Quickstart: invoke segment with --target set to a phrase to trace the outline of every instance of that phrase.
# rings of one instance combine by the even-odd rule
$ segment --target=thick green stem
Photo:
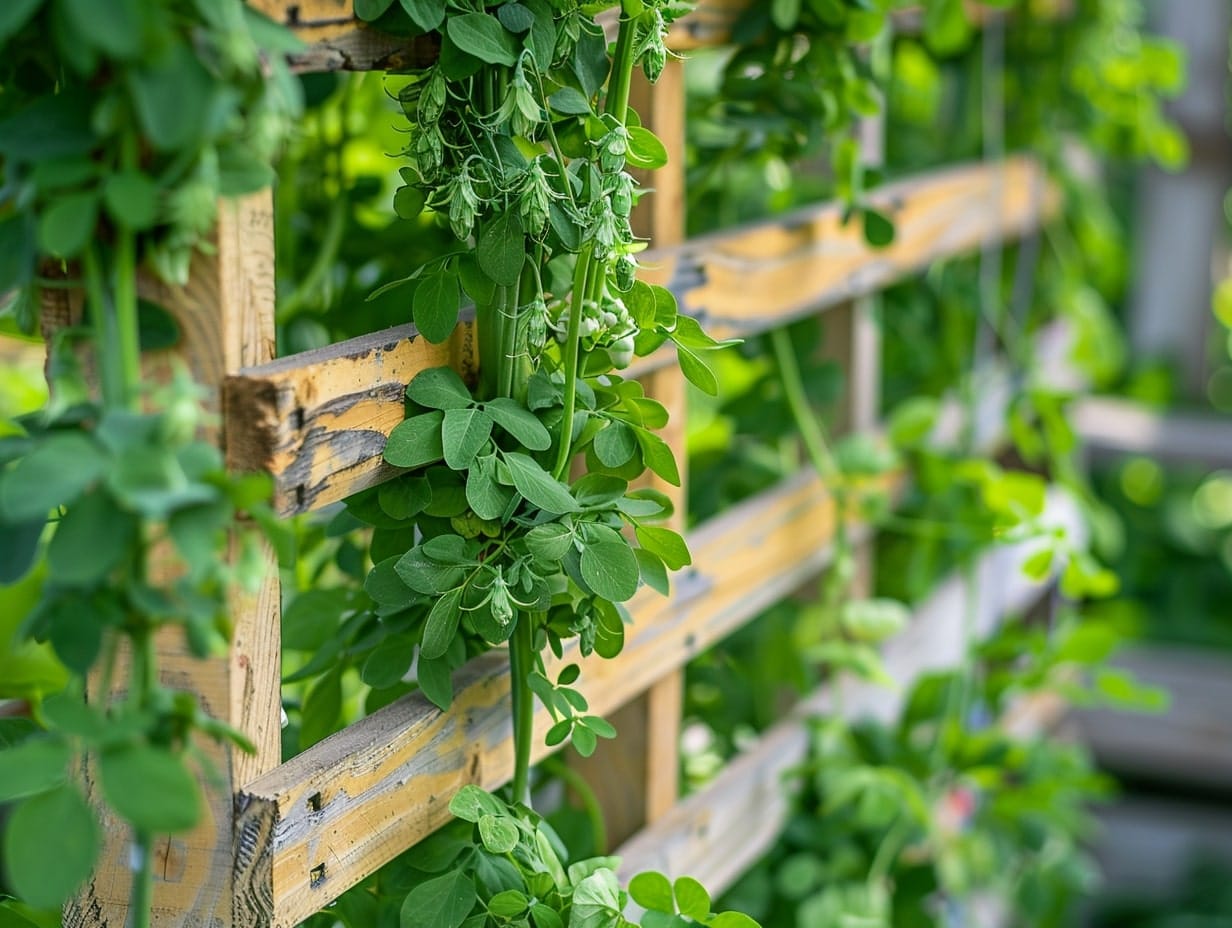
[[[513,636],[509,643],[515,764],[512,785],[512,798],[530,808],[531,800],[529,784],[530,759],[533,742],[534,697],[528,681],[534,665],[534,614],[522,612],[518,617]]]
[[[128,911],[127,928],[150,928],[153,891],[153,874],[152,857],[154,840],[150,833],[139,830],[134,830],[132,855],[133,877]]]
[[[821,425],[813,414],[809,405],[802,377],[786,329],[776,328],[769,333],[784,393],[809,459],[819,475],[828,482],[836,482],[841,473]]]
[[[103,404],[106,408],[117,408],[123,405],[125,389],[117,342],[117,334],[114,330],[114,314],[110,307],[110,295],[104,281],[100,260],[95,246],[91,245],[86,248],[83,254],[84,280],[96,345]]]
[[[553,474],[559,480],[565,476],[571,455],[573,424],[576,407],[576,393],[579,370],[580,329],[591,266],[592,246],[588,243],[583,248],[578,257],[573,280],[569,319],[566,337],[564,361],[565,379],[563,398],[564,406],[561,422],[559,443]]]
[[[622,14],[613,59],[613,63],[607,98],[605,104],[605,111],[623,125],[627,117],[633,66],[634,19],[629,15],[630,4],[626,2],[622,4]]]

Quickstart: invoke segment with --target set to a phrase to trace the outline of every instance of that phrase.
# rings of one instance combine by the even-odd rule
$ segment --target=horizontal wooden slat
[[[753,748],[737,757],[711,784],[682,801],[667,815],[635,836],[617,851],[625,878],[651,868],[672,876],[692,875],[714,892],[724,890],[776,842],[790,810],[790,799],[783,787],[783,775],[807,758],[809,734],[800,723],[801,717],[832,712],[835,704],[832,690],[825,687],[800,704],[791,715],[764,734]],[[968,612],[968,589],[962,577],[954,576],[943,583],[917,610],[909,629],[885,645],[885,666],[898,685],[893,689],[845,680],[842,691],[842,710],[846,718],[874,717],[884,721],[894,718],[911,683],[924,673],[954,666],[964,658],[963,625]],[[993,549],[979,563],[970,614],[975,635],[987,635],[1003,617],[1029,609],[1040,597],[1046,585],[1027,579],[1020,566],[1033,548],[1028,543]],[[1015,707],[1003,723],[1023,736],[1042,728],[1060,715],[1058,701],[1046,696]],[[1078,532],[1080,517],[1071,499],[1058,495],[1050,501],[1050,517]]]
[[[894,215],[899,229],[894,243],[880,251],[868,247],[856,225],[843,225],[840,204],[822,204],[778,219],[648,254],[646,276],[672,287],[685,311],[698,317],[716,336],[746,336],[886,286],[941,259],[971,251],[985,241],[999,241],[1027,232],[1056,209],[1057,195],[1037,163],[1026,158],[947,169],[887,185],[873,199]],[[230,467],[271,472],[275,481],[275,507],[285,514],[316,508],[383,481],[391,471],[380,462],[384,438],[403,417],[402,388],[420,369],[447,362],[474,371],[473,337],[465,327],[445,349],[428,347],[409,324],[245,370],[225,384],[228,427],[241,433],[228,442]],[[669,353],[639,367],[640,372],[672,357]]]
[[[273,926],[292,926],[448,820],[447,800],[467,782],[495,789],[512,775],[507,661],[495,652],[469,664],[455,676],[456,702],[443,714],[415,693],[338,733],[247,786],[241,794],[237,885],[244,896],[244,910],[265,912]],[[634,622],[624,652],[615,660],[586,659],[580,684],[595,713],[611,712],[796,588],[829,562],[835,519],[833,503],[815,477],[803,474],[734,508],[690,535],[695,568],[678,575],[671,599],[647,592],[633,601]],[[547,753],[541,741],[550,721],[541,709],[536,719],[537,756]]]
[[[1142,683],[1160,687],[1171,695],[1167,711],[1155,716],[1103,708],[1076,710],[1075,714],[1084,740],[1101,765],[1115,774],[1181,785],[1226,790],[1232,782],[1232,720],[1228,710],[1232,703],[1232,659],[1225,655],[1191,647],[1140,644],[1113,659],[1113,667],[1131,672]]]
[[[1232,467],[1232,418],[1225,415],[1192,413],[1180,411],[1157,411],[1133,401],[1106,397],[1086,397],[1076,403],[1072,412],[1074,427],[1089,450],[1102,455],[1117,454],[1139,454],[1171,460],[1192,462],[1212,467]]]

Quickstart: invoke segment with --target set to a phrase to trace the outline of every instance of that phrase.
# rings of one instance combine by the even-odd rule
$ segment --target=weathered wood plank
[[[1226,416],[1178,411],[1159,412],[1134,401],[1105,397],[1086,397],[1075,403],[1072,414],[1074,426],[1089,451],[1098,455],[1139,454],[1177,461],[1189,461],[1212,467],[1232,466],[1232,424]]]
[[[894,244],[877,251],[866,245],[858,228],[842,224],[842,206],[831,203],[805,209],[778,220],[696,240],[648,254],[646,276],[671,286],[685,311],[699,317],[713,334],[747,336],[886,286],[941,259],[970,251],[988,240],[1003,240],[1025,233],[1055,211],[1059,196],[1035,161],[1015,157],[1002,163],[968,165],[923,175],[885,186],[874,199],[895,215],[899,230]],[[275,505],[284,515],[319,507],[387,479],[391,472],[379,459],[385,438],[403,416],[402,388],[420,369],[448,362],[473,375],[474,345],[469,328],[463,327],[446,347],[429,347],[409,324],[248,369],[226,381],[225,410],[237,438],[229,444],[229,465],[237,469],[267,471],[275,477]],[[643,363],[638,373],[654,367]]]
[[[204,741],[199,745],[218,775],[203,779],[206,802],[202,823],[190,833],[163,840],[154,848],[157,859],[152,912],[154,925],[223,928],[244,920],[232,913],[233,795],[241,784],[276,767],[280,759],[280,676],[279,583],[273,552],[264,551],[268,569],[263,587],[253,596],[234,590],[228,606],[234,626],[232,647],[227,658],[198,660],[186,651],[182,631],[171,627],[157,638],[160,675],[165,685],[194,693],[207,713],[243,731],[258,747],[255,755]],[[223,375],[272,357],[274,346],[273,236],[272,201],[268,192],[221,205],[214,254],[195,256],[188,284],[181,289],[143,279],[141,294],[168,307],[180,323],[182,337],[174,352],[143,358],[143,371],[151,380],[166,378],[171,355],[187,363],[196,381],[208,389],[207,403],[215,408]],[[126,923],[131,876],[129,830],[113,819],[106,829],[106,841],[100,865],[80,896],[65,906],[64,924],[73,928],[122,928]],[[88,792],[97,790],[95,771],[88,759],[84,774]],[[152,568],[155,575],[166,569],[154,554]],[[73,312],[67,300],[57,309]]]
[[[445,714],[413,694],[333,736],[246,787],[240,795],[238,892],[263,915],[256,925],[292,926],[447,820],[447,800],[467,782],[494,789],[507,781],[512,772],[507,661],[495,652],[469,664],[455,676],[456,702]],[[609,714],[796,587],[828,562],[834,525],[833,504],[815,477],[806,474],[752,499],[702,527],[690,539],[697,567],[678,575],[671,599],[648,593],[631,604],[635,619],[624,652],[615,661],[585,660],[580,685],[595,712]],[[546,753],[542,740],[550,721],[542,710],[536,717],[537,758]]]
[[[790,799],[782,784],[783,775],[806,758],[810,736],[799,719],[834,711],[834,690],[825,686],[798,705],[794,713],[764,734],[755,747],[737,757],[712,783],[675,806],[669,813],[618,849],[625,878],[645,870],[654,869],[673,877],[691,875],[715,892],[725,890],[776,841],[790,810]],[[918,608],[908,629],[885,646],[886,667],[898,686],[892,689],[848,681],[843,682],[842,705],[845,718],[893,719],[911,682],[926,672],[955,665],[964,657],[962,626],[969,591],[962,577],[953,575]],[[981,560],[976,573],[977,587],[972,607],[976,634],[988,633],[1003,616],[1027,610],[1046,589],[1046,583],[1031,582],[1020,569],[1032,546],[1022,544],[994,549]],[[1025,735],[1058,718],[1058,702],[1045,697],[1017,707],[1004,722]],[[1076,506],[1066,497],[1055,497],[1050,507],[1053,517],[1075,528],[1080,520]]]
[[[1232,703],[1232,662],[1226,656],[1192,647],[1160,645],[1138,645],[1114,657],[1112,666],[1130,671],[1143,683],[1163,688],[1171,695],[1167,711],[1154,716],[1111,709],[1081,709],[1073,713],[1083,739],[1103,767],[1117,774],[1188,786],[1225,790],[1232,781],[1232,721],[1227,710]]]

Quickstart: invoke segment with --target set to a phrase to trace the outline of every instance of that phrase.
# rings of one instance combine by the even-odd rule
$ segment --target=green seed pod
[[[614,278],[617,289],[621,292],[629,292],[636,280],[637,264],[633,256],[625,255],[618,259],[614,266]]]
[[[438,67],[433,67],[425,86],[419,97],[416,110],[417,119],[421,126],[431,126],[437,124],[446,102],[446,87],[445,78]]]

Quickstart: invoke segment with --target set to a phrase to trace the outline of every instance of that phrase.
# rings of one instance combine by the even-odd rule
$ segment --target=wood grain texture
[[[879,204],[896,215],[899,233],[893,245],[879,251],[866,246],[857,227],[842,225],[840,205],[823,203],[780,219],[654,251],[645,257],[646,277],[671,286],[685,311],[697,316],[715,336],[747,336],[884,287],[939,260],[973,250],[986,240],[1000,240],[1024,233],[1055,211],[1059,197],[1036,162],[1018,157],[1005,162],[953,168],[886,185],[877,196]],[[475,354],[472,332],[465,325],[444,348],[428,346],[408,324],[246,370],[226,380],[226,416],[235,434],[228,445],[229,465],[237,469],[269,471],[275,479],[275,506],[284,514],[308,511],[385,480],[394,472],[380,461],[385,438],[402,417],[402,388],[419,370],[447,362],[472,375]],[[642,374],[656,365],[648,360],[635,369]],[[659,363],[670,363],[671,353],[659,355]]]
[[[1089,453],[1103,457],[1131,454],[1145,455],[1175,461],[1187,461],[1215,468],[1232,466],[1232,424],[1226,415],[1191,413],[1172,411],[1162,412],[1133,401],[1108,397],[1084,397],[1073,406],[1073,424]]]
[[[273,552],[265,549],[266,582],[255,595],[234,591],[228,598],[235,639],[228,657],[198,661],[187,652],[181,631],[171,628],[156,638],[162,683],[195,694],[206,712],[242,730],[258,748],[255,756],[204,741],[200,747],[217,774],[202,779],[206,800],[202,822],[194,831],[158,842],[152,915],[155,926],[226,928],[232,924],[233,793],[240,784],[275,767],[280,759],[279,585]],[[168,377],[173,357],[184,363],[207,392],[205,404],[217,410],[219,387],[225,373],[271,358],[274,346],[272,205],[268,192],[221,205],[214,254],[195,256],[188,285],[178,288],[145,279],[140,293],[168,308],[178,321],[182,337],[173,351],[143,358],[145,377],[156,382]],[[120,822],[109,821],[101,864],[82,895],[65,906],[64,923],[73,928],[123,928],[130,888],[129,835]],[[92,763],[84,770],[88,792],[97,791]],[[168,568],[155,562],[151,568],[155,575]],[[62,301],[61,311],[72,312],[71,301]]]
[[[414,694],[323,741],[240,792],[238,894],[260,912],[251,925],[292,926],[448,820],[447,802],[467,782],[495,789],[512,773],[507,661],[496,651],[467,665],[455,677],[456,701],[445,714]],[[833,504],[812,476],[801,476],[750,500],[706,524],[690,537],[697,567],[678,574],[671,599],[647,592],[633,600],[634,619],[623,654],[614,660],[585,659],[580,684],[594,712],[609,714],[811,577],[829,561],[834,522]],[[542,739],[550,721],[541,710],[536,718],[536,757],[546,754]],[[322,867],[324,874],[314,881],[312,870]]]
[[[834,691],[826,686],[803,701],[788,718],[772,727],[753,748],[737,757],[707,786],[676,805],[669,813],[618,849],[624,879],[644,870],[659,870],[672,878],[693,875],[715,894],[727,888],[775,842],[789,813],[789,797],[782,784],[784,774],[807,758],[809,735],[800,718],[834,711]],[[925,672],[951,666],[963,657],[962,625],[969,594],[964,578],[955,575],[943,582],[916,611],[908,628],[885,646],[885,664],[897,685],[892,689],[850,681],[843,682],[842,704],[844,717],[893,719],[911,683]],[[977,565],[977,589],[972,600],[975,629],[985,634],[1005,615],[1025,610],[1047,590],[1047,583],[1028,581],[1020,566],[1032,549],[1022,544],[994,549]],[[1041,699],[1016,707],[1006,721],[1022,734],[1046,725],[1058,716],[1058,704],[1051,699]],[[1050,501],[1051,517],[1074,526],[1080,517],[1071,500],[1057,496]]]

